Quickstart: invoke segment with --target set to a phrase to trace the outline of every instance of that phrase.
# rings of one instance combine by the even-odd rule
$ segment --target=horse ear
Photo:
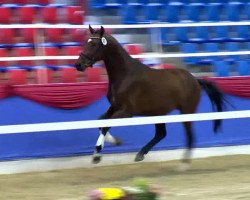
[[[104,35],[105,31],[106,30],[102,27],[104,26],[101,26],[100,33],[101,37]]]
[[[89,30],[91,34],[94,34],[95,30],[90,26],[92,25],[89,25]]]

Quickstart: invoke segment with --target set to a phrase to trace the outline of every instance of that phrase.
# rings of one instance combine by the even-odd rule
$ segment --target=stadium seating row
[[[13,48],[10,50],[11,49],[0,48],[0,57],[8,57],[15,56],[13,57],[33,56],[37,55],[54,56],[61,56],[65,55],[70,56],[78,56],[81,51],[82,51],[82,47],[80,46],[66,46],[62,48],[60,48],[53,46],[42,46],[44,47],[39,47],[35,49],[36,48],[26,47]],[[28,60],[21,60],[16,62],[12,61],[8,62],[2,61],[0,63],[0,67],[6,67],[14,65],[22,66],[24,67],[35,66],[37,62],[36,61]],[[68,65],[72,65],[74,64],[74,60],[46,60],[41,63],[50,66]]]
[[[34,46],[34,43],[38,41],[38,36],[42,36],[42,41],[46,43],[54,43],[55,46],[79,45],[82,45],[83,41],[85,41],[86,31],[83,29],[61,29],[57,28],[51,29],[37,29],[31,28],[15,29],[11,29],[7,28],[5,29],[0,29],[0,48],[10,48],[18,46],[30,46],[30,47]],[[5,36],[8,35],[8,37]]]
[[[240,50],[243,48],[249,51],[250,49],[250,43],[245,43],[245,46],[241,47],[242,43],[236,43],[228,42],[223,45],[223,48],[220,48],[221,44],[215,43],[205,43],[201,45],[199,45],[192,43],[183,43],[181,46],[181,52],[184,53],[190,53],[209,52],[224,52],[222,51],[235,52]],[[183,58],[183,62],[188,65],[209,65],[213,63],[214,61],[222,59],[227,62],[231,63],[242,60],[250,60],[250,59],[249,55],[233,55],[229,56],[222,56],[224,57],[219,56],[215,56],[197,57],[191,57]]]
[[[216,76],[220,77],[224,77],[232,75],[245,76],[250,75],[250,61],[248,60],[242,60],[238,61],[233,65],[224,60],[219,60],[221,61],[217,61],[213,62],[213,71],[214,71]],[[233,73],[235,70],[236,67],[236,74],[233,74]]]
[[[26,24],[30,24],[39,22],[40,23],[45,23],[54,24],[58,23],[79,24],[83,24],[83,16],[84,16],[80,6],[63,6],[55,4],[50,4],[45,6],[41,6],[32,4],[23,6],[19,6],[14,4],[2,4],[0,7],[0,24],[9,24],[13,23]]]
[[[148,4],[140,7],[136,4],[127,4],[121,7],[119,15],[121,15],[121,23],[127,24],[142,23],[151,23],[155,21],[174,23],[183,22],[196,22],[205,21],[209,22],[224,21],[235,21],[250,20],[250,3],[242,4],[238,2],[233,2],[226,4],[212,3],[208,4],[196,3],[192,3],[185,5],[181,4],[178,2],[173,2],[163,6],[160,4]]]
[[[34,4],[43,5],[47,5],[51,3],[51,0],[1,0],[0,3],[1,4],[17,4],[19,5],[32,4],[30,3]]]
[[[61,48],[53,45],[54,44],[50,45],[47,44],[42,46],[38,46],[37,48],[27,47],[17,47],[9,49],[4,48],[0,48],[0,57],[10,57],[12,56],[16,57],[33,56],[37,55],[54,56],[78,56],[82,50],[82,46],[65,46]],[[0,61],[0,67],[6,67],[16,65],[23,67],[29,67],[37,65],[37,61],[27,60],[21,60],[16,62],[12,61],[8,62],[6,61]],[[73,60],[46,60],[41,63],[43,64],[54,68],[60,67],[58,66],[62,65],[73,65],[75,61]],[[128,52],[129,54],[138,55],[138,54],[142,54],[144,50],[143,49],[142,45],[138,44],[125,44],[124,47]]]
[[[241,25],[237,26],[221,26],[201,27],[203,26],[195,27],[188,27],[166,28],[161,28],[159,31],[161,35],[161,39],[160,43],[164,45],[174,45],[182,43],[198,43],[219,42],[217,43],[226,42],[246,42],[250,41],[250,35],[249,31],[250,31],[249,26]]]
[[[76,69],[74,67],[62,66],[57,70],[53,70],[45,66],[37,66],[33,68],[31,69],[33,70],[26,70],[21,68],[15,67],[11,67],[4,70],[0,68],[0,84],[9,84],[13,85],[28,84],[35,84],[58,83],[64,83],[85,82],[94,82],[107,81],[106,76],[104,76],[105,71],[104,68],[97,67],[93,68],[89,68],[83,73],[78,73]]]
[[[92,8],[103,9],[115,8],[119,8],[125,5],[130,4],[136,4],[137,6],[141,6],[146,5],[152,3],[161,4],[159,5],[164,5],[172,3],[184,4],[195,3],[204,3],[202,4],[209,3],[221,3],[219,4],[226,3],[235,2],[242,3],[246,3],[249,1],[247,0],[92,0],[88,2],[90,2],[90,7]]]

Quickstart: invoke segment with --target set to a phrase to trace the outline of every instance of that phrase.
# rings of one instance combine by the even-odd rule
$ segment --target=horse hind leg
[[[185,129],[186,137],[186,145],[187,149],[185,150],[183,158],[182,163],[179,168],[180,171],[185,171],[190,168],[190,163],[192,155],[192,151],[194,146],[194,142],[195,140],[193,132],[192,122],[188,121],[183,123]],[[182,115],[183,114],[191,114],[195,112],[197,104],[193,106],[189,105],[186,109],[180,109]]]
[[[166,129],[165,124],[155,124],[155,127],[156,129],[154,138],[142,148],[136,156],[135,159],[136,162],[141,161],[144,159],[144,155],[148,153],[153,147],[154,146],[159,142],[165,137],[167,133],[166,134]]]

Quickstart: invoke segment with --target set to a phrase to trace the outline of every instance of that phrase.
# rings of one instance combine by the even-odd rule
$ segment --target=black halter
[[[82,53],[79,55],[84,57],[88,59],[86,60],[88,60],[94,63],[96,62],[94,58],[95,54],[99,51],[100,48],[104,46],[102,42],[102,41],[99,43],[99,44],[98,48],[97,48],[93,54],[94,55],[89,56],[82,52]],[[103,39],[99,37],[95,37],[93,36],[89,38],[92,39],[98,39],[102,40]]]

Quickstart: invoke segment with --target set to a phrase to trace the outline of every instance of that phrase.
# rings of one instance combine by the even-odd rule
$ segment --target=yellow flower
[[[108,200],[119,199],[125,196],[125,194],[123,190],[118,188],[100,188],[97,190],[101,191],[102,195],[102,200]]]

